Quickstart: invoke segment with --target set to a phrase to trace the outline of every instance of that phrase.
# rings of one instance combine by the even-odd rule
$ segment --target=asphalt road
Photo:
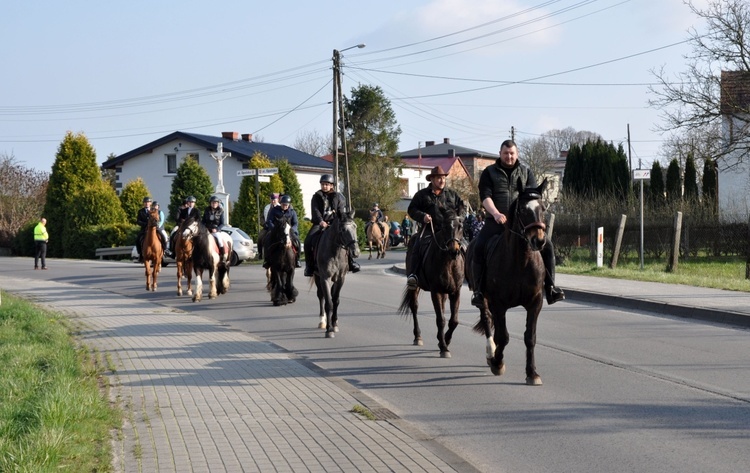
[[[2,268],[20,277],[47,279],[91,286],[191,312],[246,331],[304,357],[377,400],[391,412],[412,423],[484,471],[580,472],[623,471],[736,472],[748,469],[750,455],[750,331],[741,329],[566,301],[543,309],[537,335],[537,368],[545,385],[538,387],[525,386],[523,333],[525,317],[517,308],[509,314],[510,343],[506,351],[507,373],[501,377],[492,376],[484,360],[484,338],[470,330],[477,317],[467,288],[462,295],[461,323],[451,345],[452,358],[441,360],[436,346],[434,315],[428,294],[422,294],[420,318],[425,347],[412,346],[412,321],[396,314],[405,281],[404,276],[388,271],[395,262],[403,262],[403,251],[391,251],[385,261],[367,260],[366,250],[360,260],[364,271],[348,276],[343,292],[338,335],[330,340],[317,327],[319,302],[300,271],[296,280],[300,293],[297,303],[283,307],[271,307],[261,267],[244,264],[232,269],[232,286],[228,295],[194,304],[185,296],[177,299],[174,267],[164,268],[157,293],[146,293],[142,266],[126,263],[49,261],[51,271],[32,271],[28,260],[12,258]]]

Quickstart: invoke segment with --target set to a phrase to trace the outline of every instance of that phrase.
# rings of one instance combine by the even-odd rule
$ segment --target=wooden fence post
[[[621,217],[617,232],[613,254],[610,266],[611,269],[615,269],[617,265],[618,259],[619,254],[624,233],[627,216],[628,215],[622,214]]]
[[[669,263],[667,268],[667,272],[672,272],[676,270],[678,265],[679,252],[679,248],[681,235],[682,212],[677,212],[676,216],[675,216],[673,232],[674,236],[673,242],[671,246],[671,253]]]

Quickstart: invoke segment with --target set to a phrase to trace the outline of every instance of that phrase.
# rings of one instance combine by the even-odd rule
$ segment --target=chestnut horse
[[[460,292],[465,278],[464,274],[463,221],[463,209],[459,209],[459,214],[447,209],[441,209],[441,213],[438,217],[441,229],[437,232],[432,231],[432,224],[425,226],[419,239],[421,265],[417,275],[419,286],[415,289],[406,288],[398,310],[401,315],[405,315],[411,310],[413,322],[414,345],[423,345],[417,314],[419,304],[418,300],[420,290],[429,290],[436,317],[438,347],[442,358],[450,358],[449,346],[454,331],[458,325],[458,314],[460,303]],[[447,298],[450,302],[450,317],[447,331],[445,331],[445,303]],[[410,255],[414,250],[414,238],[407,251],[406,262],[411,261]],[[413,270],[407,267],[407,275]]]
[[[375,243],[377,250],[376,259],[385,258],[388,236],[387,225],[382,222],[377,222],[377,212],[370,211],[370,220],[366,230],[366,237],[370,253],[368,259],[372,259],[372,251],[373,243]]]
[[[147,226],[144,239],[142,246],[142,255],[145,268],[146,286],[146,291],[156,291],[158,285],[157,280],[161,267],[163,252],[162,244],[158,234],[159,212],[155,209],[151,209],[149,213]]]
[[[177,270],[177,296],[183,296],[182,281],[184,275],[187,280],[187,295],[192,296],[193,294],[192,284],[193,272],[193,265],[192,261],[193,253],[193,242],[191,238],[184,238],[183,233],[193,220],[187,220],[180,225],[175,238],[175,255]]]
[[[526,309],[526,329],[524,333],[524,341],[526,348],[526,385],[542,385],[541,378],[536,370],[534,355],[538,317],[543,304],[545,269],[540,252],[545,243],[544,203],[542,197],[547,180],[535,188],[524,188],[519,178],[517,183],[518,197],[511,203],[504,232],[487,241],[485,249],[485,274],[482,281],[473,281],[471,268],[476,238],[469,246],[467,257],[467,275],[470,289],[480,288],[485,298],[483,306],[480,310],[480,319],[474,327],[475,332],[485,334],[487,362],[493,374],[501,375],[506,371],[502,353],[509,342],[509,335],[506,325],[506,311],[519,305]]]

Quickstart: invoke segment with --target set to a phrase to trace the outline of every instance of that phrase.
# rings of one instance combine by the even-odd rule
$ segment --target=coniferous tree
[[[706,207],[714,212],[718,212],[718,182],[716,161],[708,157],[704,162],[703,172],[702,189],[703,202],[705,203]]]
[[[121,206],[129,223],[136,224],[137,216],[138,211],[143,207],[143,198],[147,196],[151,196],[150,192],[142,178],[140,177],[130,181],[123,187],[119,197]]]
[[[293,169],[287,160],[280,160],[275,163],[279,170],[278,174],[283,184],[283,193],[290,196],[292,201],[292,205],[296,212],[300,220],[305,216],[305,209],[301,186]]]
[[[680,167],[677,159],[673,158],[668,167],[666,177],[666,185],[665,189],[666,191],[667,201],[674,203],[680,201],[682,197],[682,188],[680,176]]]
[[[273,193],[284,193],[284,184],[280,176],[281,168],[279,168],[279,173],[270,176],[270,182],[260,182],[258,186],[259,191],[256,195],[255,187],[256,176],[244,176],[241,182],[239,196],[232,213],[232,224],[240,228],[257,239],[261,227],[259,221],[262,217],[262,210],[268,202],[268,196]],[[274,167],[269,158],[261,153],[255,153],[248,163],[248,169],[260,169]]]
[[[66,258],[90,258],[94,256],[90,248],[82,242],[80,236],[81,230],[91,226],[123,223],[127,220],[115,190],[105,180],[99,179],[74,192],[73,198],[75,203],[75,212],[71,213],[65,223],[65,228],[63,240],[63,249]]]
[[[661,207],[665,201],[665,188],[663,171],[659,161],[653,162],[650,174],[650,181],[649,185],[650,193],[650,200],[655,207]]]
[[[179,208],[185,198],[193,195],[196,199],[196,207],[201,213],[208,204],[214,188],[210,177],[204,168],[193,158],[187,158],[180,165],[173,180],[171,189],[170,200],[168,208],[169,216],[164,216],[172,221],[175,221]]]
[[[78,206],[74,199],[76,194],[88,186],[102,180],[99,168],[96,162],[96,154],[85,135],[68,132],[58,148],[50,177],[44,212],[47,219],[47,227],[50,238],[48,246],[49,255],[55,257],[65,257],[63,242],[66,241],[65,231],[67,227],[66,222],[71,219],[74,214],[79,212]]]
[[[692,153],[688,153],[685,164],[684,183],[684,197],[687,202],[698,202],[699,197],[699,193],[697,179],[697,171],[695,165],[695,161]]]

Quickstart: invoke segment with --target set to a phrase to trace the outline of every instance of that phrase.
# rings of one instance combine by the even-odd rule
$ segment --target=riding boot
[[[306,239],[304,256],[305,258],[305,262],[304,277],[312,277],[314,274],[314,265],[312,251],[309,247]]]
[[[550,245],[545,245],[541,252],[542,259],[545,267],[545,283],[544,281],[546,299],[549,305],[553,304],[558,301],[565,299],[565,295],[562,289],[554,285],[555,271],[555,266],[554,251]]]
[[[482,307],[484,303],[484,297],[481,291],[482,282],[484,274],[484,258],[477,257],[480,255],[475,254],[472,263],[472,275],[474,290],[471,301],[472,305],[478,308]]]
[[[349,269],[350,272],[355,273],[360,271],[361,269],[360,265],[355,261],[350,253],[348,253]]]
[[[136,245],[137,252],[139,257],[139,260],[138,258],[139,263],[143,263],[144,262],[143,255],[143,241],[144,243],[145,234],[143,235],[138,235]]]
[[[417,275],[418,271],[418,263],[420,259],[419,251],[420,253],[419,244],[420,240],[416,239],[413,243],[409,255],[410,256],[407,267],[410,273],[407,277],[407,285],[410,290],[416,289],[418,286],[418,279]]]

